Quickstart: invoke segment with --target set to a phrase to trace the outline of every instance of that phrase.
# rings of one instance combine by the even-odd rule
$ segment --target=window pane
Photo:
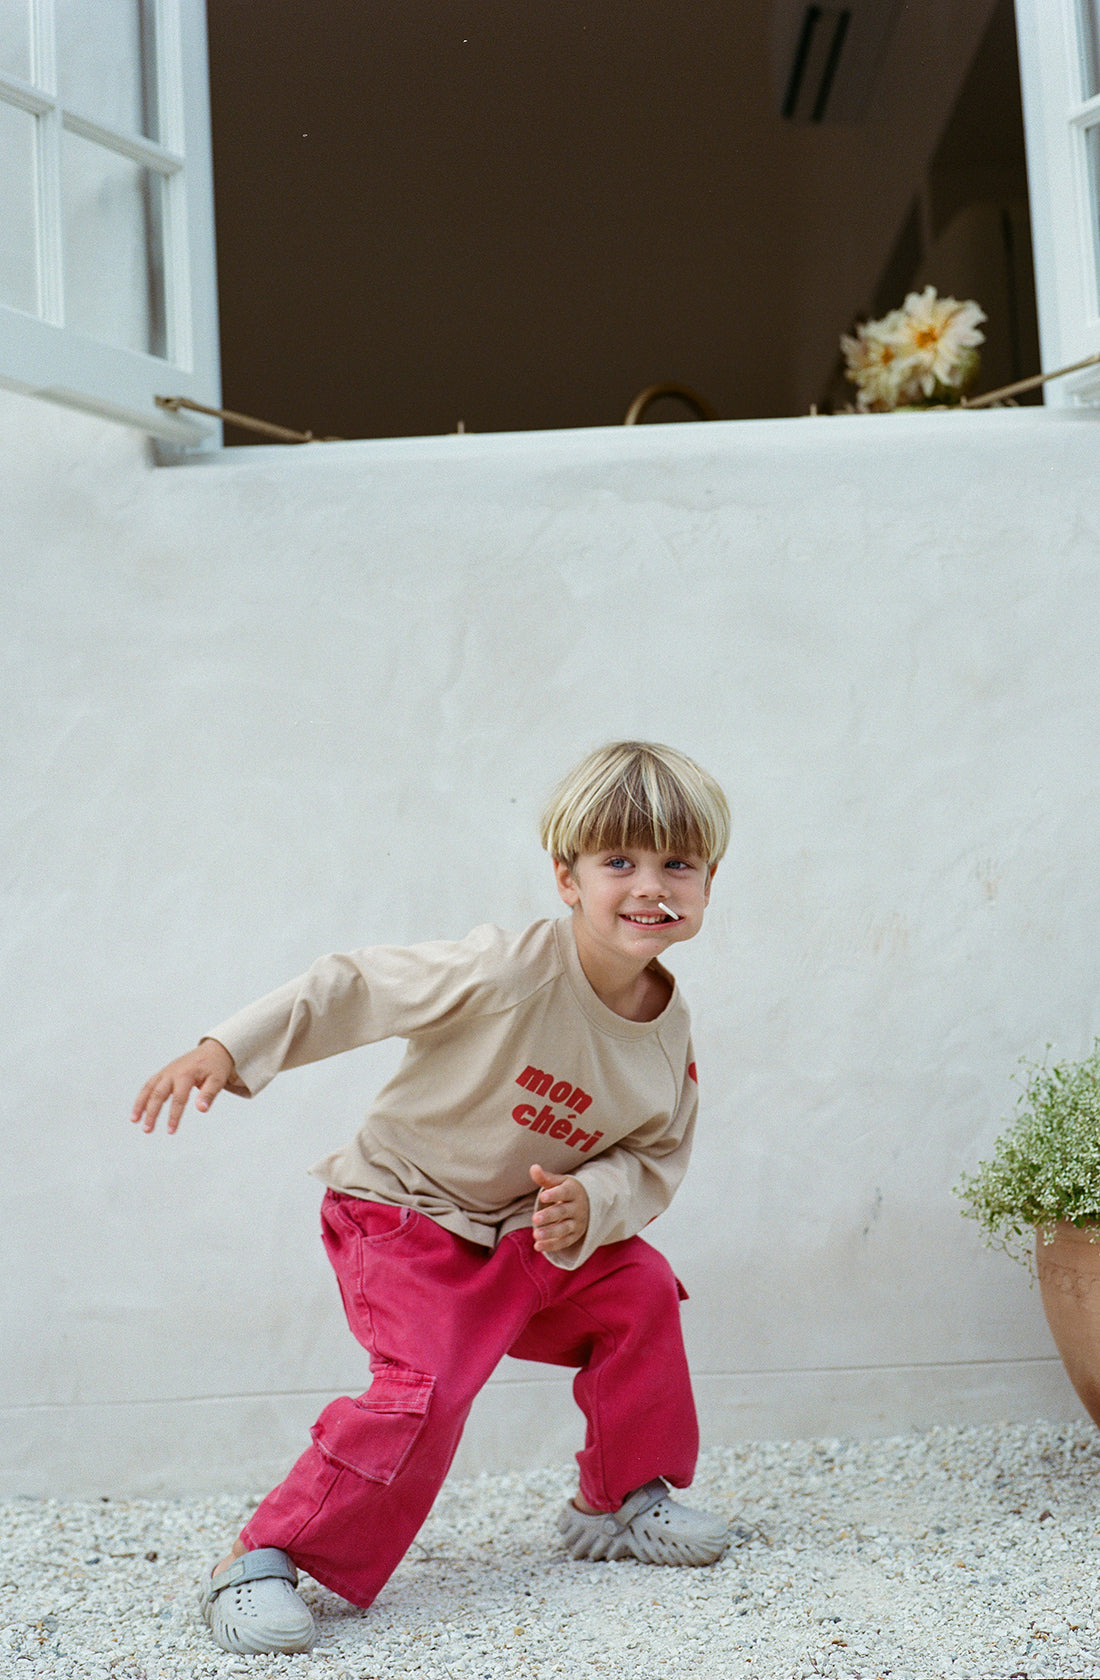
[[[20,109],[0,103],[0,158],[4,158],[4,167],[0,171],[0,264],[0,302],[34,314],[38,307],[36,247],[35,172],[35,118]]]
[[[1085,142],[1087,151],[1088,167],[1090,234],[1092,249],[1092,283],[1089,307],[1094,315],[1100,310],[1100,297],[1097,290],[1097,277],[1100,273],[1100,206],[1097,195],[1100,190],[1100,125],[1085,130]]]
[[[159,139],[159,129],[156,102],[154,0],[100,0],[90,9],[86,0],[56,0],[56,29],[59,97],[65,106],[108,127]]]
[[[0,73],[14,75],[25,81],[31,81],[30,24],[30,0],[0,0]]]
[[[1100,0],[1077,0],[1077,8],[1081,55],[1082,99],[1093,98],[1100,90]]]
[[[166,356],[164,276],[163,179],[148,169],[66,132],[62,151],[62,203],[66,322],[77,330],[107,343],[160,356]]]

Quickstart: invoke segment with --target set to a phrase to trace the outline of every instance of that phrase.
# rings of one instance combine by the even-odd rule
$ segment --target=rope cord
[[[323,442],[344,441],[335,437],[317,437],[310,431],[296,431],[232,411],[203,405],[185,397],[157,395],[154,400],[159,408],[175,412],[184,409],[217,418],[244,429],[289,443]]]
[[[959,406],[971,409],[990,405],[997,401],[1005,399],[1038,387],[1046,382],[1100,363],[1100,353],[1096,353],[1078,362],[1001,387],[974,398],[963,398]]]

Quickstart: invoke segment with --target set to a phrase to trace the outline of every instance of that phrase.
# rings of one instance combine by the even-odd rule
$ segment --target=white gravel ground
[[[558,1544],[553,1517],[572,1487],[568,1467],[450,1482],[410,1554],[370,1612],[359,1612],[308,1580],[302,1589],[319,1620],[319,1643],[308,1656],[235,1658],[214,1647],[196,1609],[197,1584],[255,1502],[241,1499],[4,1502],[0,1566],[0,1676],[30,1680],[177,1680],[238,1675],[316,1680],[475,1680],[485,1677],[613,1676],[619,1680],[728,1680],[730,1676],[983,1676],[1100,1676],[1100,1603],[1096,1567],[1100,1434],[1089,1424],[946,1428],[890,1439],[750,1443],[706,1453],[690,1499],[727,1515],[736,1543],[722,1563],[700,1570],[572,1562]]]

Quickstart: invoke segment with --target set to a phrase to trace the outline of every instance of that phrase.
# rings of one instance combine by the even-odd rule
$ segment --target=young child
[[[472,1402],[504,1354],[576,1368],[574,1394],[588,1421],[577,1494],[557,1523],[572,1556],[705,1566],[723,1555],[728,1537],[722,1520],[678,1505],[667,1489],[691,1484],[698,1450],[697,1424],[680,1327],[681,1288],[664,1258],[636,1234],[667,1206],[688,1164],[698,1097],[687,1010],[660,956],[698,933],[730,825],[721,788],[696,763],[664,746],[624,741],[593,752],[558,787],[540,830],[569,917],[538,922],[517,935],[484,925],[462,940],[325,956],[298,978],[236,1014],[144,1085],[131,1117],[151,1133],[166,1102],[168,1133],[175,1132],[192,1090],[203,1113],[221,1090],[253,1096],[279,1072],[395,1034],[408,1040],[402,1065],[378,1096],[355,1140],[312,1169],[326,1186],[321,1225],[351,1331],[369,1352],[372,1382],[364,1396],[335,1398],[319,1415],[309,1448],[261,1504],[202,1590],[202,1610],[216,1642],[232,1652],[289,1652],[310,1648],[314,1619],[295,1590],[299,1567],[359,1607],[369,1606],[412,1542],[445,1479]]]

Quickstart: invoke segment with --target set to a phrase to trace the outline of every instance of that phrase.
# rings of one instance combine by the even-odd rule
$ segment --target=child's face
[[[581,854],[571,866],[555,859],[554,866],[559,895],[573,909],[576,932],[608,949],[646,963],[672,945],[690,939],[700,930],[715,870],[699,855],[630,848]]]

